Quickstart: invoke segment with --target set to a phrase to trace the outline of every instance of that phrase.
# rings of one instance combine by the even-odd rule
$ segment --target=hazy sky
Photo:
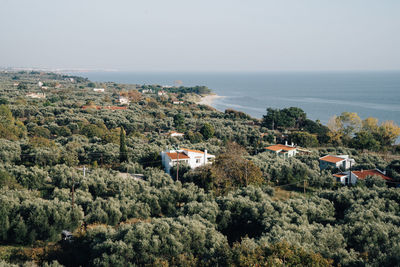
[[[283,70],[400,70],[400,0],[192,0],[0,0],[0,67],[98,68],[138,71],[260,71]]]

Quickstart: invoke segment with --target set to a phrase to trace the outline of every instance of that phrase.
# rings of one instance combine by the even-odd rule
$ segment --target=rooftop
[[[189,156],[188,156],[184,153],[183,152],[179,152],[179,154],[178,153],[174,152],[168,152],[166,153],[168,157],[172,160],[177,160],[178,156],[179,155],[179,159],[190,159]]]
[[[384,174],[377,170],[362,170],[360,171],[353,171],[353,174],[357,176],[360,179],[364,179],[368,176],[379,176],[386,180],[392,181],[391,180],[393,179],[384,175]]]
[[[328,155],[320,158],[319,159],[319,160],[328,162],[335,163],[340,162],[346,160],[346,159],[339,157]]]
[[[185,151],[197,153],[204,154],[204,152],[202,151],[189,149],[183,148],[181,149]]]
[[[273,151],[278,151],[282,150],[287,151],[294,150],[297,148],[295,147],[279,144],[275,144],[277,145],[273,145],[265,148],[265,149]]]

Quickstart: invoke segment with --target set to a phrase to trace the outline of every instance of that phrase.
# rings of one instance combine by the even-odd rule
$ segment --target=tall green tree
[[[123,127],[121,127],[120,132],[120,163],[128,161],[127,151],[126,142],[126,135],[125,131]]]
[[[207,140],[210,138],[212,138],[214,136],[214,132],[215,132],[214,128],[211,124],[207,123],[205,123],[201,129],[201,131],[200,131],[204,138]]]
[[[184,128],[184,124],[185,120],[183,115],[180,113],[179,113],[175,115],[174,118],[173,117],[175,127],[179,130],[183,130]]]

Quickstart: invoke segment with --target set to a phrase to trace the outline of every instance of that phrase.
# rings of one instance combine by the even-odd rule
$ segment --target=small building
[[[171,137],[184,137],[185,134],[184,133],[180,133],[175,131],[172,131],[168,133],[168,136]]]
[[[356,184],[359,179],[361,180],[365,180],[368,176],[378,176],[385,180],[386,181],[392,181],[392,179],[391,178],[386,176],[386,172],[382,171],[378,169],[371,169],[373,170],[350,171],[343,172],[332,175],[336,178],[336,181],[341,183],[345,185],[349,185],[349,184],[353,185]]]
[[[149,94],[153,93],[153,90],[151,89],[142,89],[141,92],[142,93],[144,94],[149,93]]]
[[[130,102],[128,98],[123,96],[119,96],[118,100],[121,105],[129,105],[129,101]]]
[[[207,150],[204,151],[194,150],[182,148],[178,150],[169,150],[161,152],[162,164],[164,168],[166,173],[170,174],[170,171],[172,167],[177,165],[178,161],[181,163],[187,164],[192,169],[212,163],[212,159],[216,158],[215,156],[207,153]]]
[[[30,93],[26,94],[26,96],[31,98],[38,99],[46,98],[46,95],[43,93]]]
[[[178,100],[174,100],[172,103],[175,105],[185,104],[184,103],[184,101]]]
[[[350,159],[348,155],[339,155],[335,156],[329,155],[327,155],[320,158],[319,159],[319,166],[321,170],[323,170],[329,168],[338,168],[342,170],[346,170],[350,168],[355,165],[355,163],[354,159]]]
[[[267,147],[265,147],[266,150],[276,154],[276,155],[280,156],[284,158],[287,158],[295,156],[297,153],[297,149],[292,142],[291,146],[287,144],[287,141],[285,145],[281,144],[278,144]]]
[[[93,88],[93,91],[96,92],[104,92],[105,90],[105,88]]]
[[[162,90],[160,91],[158,91],[157,94],[159,96],[163,96],[167,95],[167,92]]]
[[[38,84],[39,87],[42,87],[43,86],[43,82],[39,81]]]

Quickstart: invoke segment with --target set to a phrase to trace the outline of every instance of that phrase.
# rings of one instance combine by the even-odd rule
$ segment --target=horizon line
[[[239,73],[237,72],[246,73],[256,73],[297,72],[400,72],[400,69],[307,69],[303,70],[295,69],[288,69],[266,70],[130,70],[126,69],[104,68],[95,68],[73,67],[65,67],[67,68],[59,67],[6,67],[2,66],[4,67],[0,67],[0,71],[46,71],[50,72],[71,73],[78,73],[101,72],[125,72],[148,73]]]

